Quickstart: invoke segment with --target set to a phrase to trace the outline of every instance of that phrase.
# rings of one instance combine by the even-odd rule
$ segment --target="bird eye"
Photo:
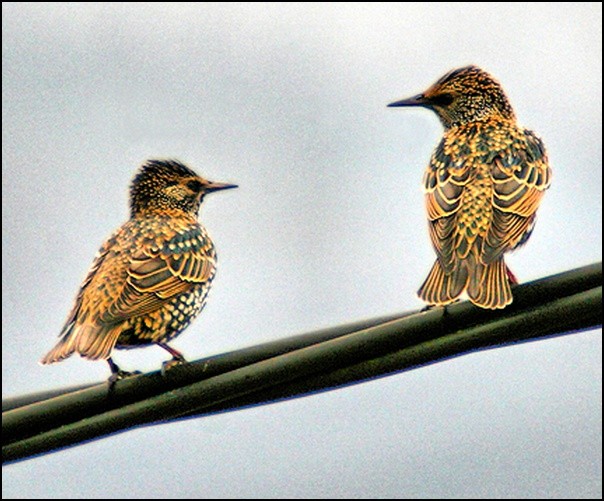
[[[186,186],[192,191],[197,193],[201,191],[203,187],[202,183],[197,180],[193,180],[188,182]]]
[[[447,93],[442,93],[431,97],[431,102],[436,105],[441,106],[445,106],[450,105],[453,101],[453,97],[451,94]]]

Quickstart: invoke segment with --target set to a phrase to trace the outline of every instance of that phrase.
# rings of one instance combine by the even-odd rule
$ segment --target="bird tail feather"
[[[69,357],[73,354],[75,350],[72,342],[67,338],[62,338],[53,348],[53,349],[44,356],[40,361],[41,364],[49,364],[57,362]]]
[[[439,260],[436,260],[427,278],[420,288],[417,294],[421,299],[429,304],[439,306],[449,304],[456,300],[464,290],[468,281],[468,274],[466,266],[462,265],[455,267],[451,273],[446,273]]]
[[[69,357],[74,353],[79,353],[81,356],[92,360],[105,359],[109,358],[110,354],[113,349],[122,330],[122,326],[105,327],[96,325],[81,325],[76,328],[72,328],[67,334],[63,336],[51,351],[42,358],[41,364],[49,364],[57,362]]]
[[[473,267],[467,290],[468,295],[471,301],[478,306],[489,309],[501,309],[511,303],[513,299],[512,295],[506,266],[502,256],[489,264],[479,264]]]

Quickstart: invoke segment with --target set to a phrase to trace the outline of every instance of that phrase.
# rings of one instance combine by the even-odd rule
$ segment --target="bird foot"
[[[130,377],[142,374],[140,371],[136,371],[130,372],[120,369],[118,365],[113,361],[111,357],[106,360],[109,366],[112,373],[108,380],[109,386],[111,390],[117,381]]]
[[[136,376],[143,373],[140,371],[134,371],[130,372],[119,369],[117,371],[112,373],[108,379],[109,389],[113,389],[117,381]]]
[[[189,363],[183,358],[185,357],[174,357],[173,359],[166,361],[163,362],[161,372],[162,376],[165,376],[167,372],[171,369],[176,366],[183,365]]]
[[[434,309],[439,307],[442,308],[444,313],[448,313],[447,311],[447,307],[452,304],[454,304],[460,302],[460,299],[456,299],[451,302],[443,305],[438,305],[430,304],[423,307],[420,311],[421,312],[426,312]]]

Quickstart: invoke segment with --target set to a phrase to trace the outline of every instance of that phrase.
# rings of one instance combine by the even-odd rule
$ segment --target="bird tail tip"
[[[512,303],[513,298],[508,277],[508,269],[502,256],[489,264],[477,267],[474,272],[476,275],[475,279],[470,281],[470,285],[467,292],[470,299],[477,306],[487,309],[502,309]]]
[[[73,354],[75,350],[73,344],[66,339],[62,339],[40,360],[40,364],[46,365],[58,362],[65,359],[69,357]]]
[[[450,273],[446,273],[439,260],[436,260],[427,278],[420,288],[417,294],[422,300],[431,305],[441,306],[449,304],[453,302],[459,297],[466,287],[468,276],[466,267],[462,265],[458,266]]]
[[[83,357],[91,360],[108,359],[112,351],[122,330],[121,326],[115,326],[111,328],[102,328],[94,325],[92,326],[80,326],[59,341],[52,350],[43,357],[40,362],[43,365],[55,363],[70,357],[74,353],[78,353]]]

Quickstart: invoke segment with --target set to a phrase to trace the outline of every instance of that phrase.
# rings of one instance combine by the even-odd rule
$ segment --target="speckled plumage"
[[[179,162],[168,160],[152,160],[143,165],[133,181],[130,192],[131,217],[101,247],[81,287],[73,308],[62,330],[58,344],[42,359],[42,363],[53,363],[77,353],[90,360],[108,359],[113,372],[118,369],[109,356],[114,348],[123,349],[156,343],[167,350],[177,359],[183,358],[178,352],[165,344],[183,331],[202,310],[216,270],[216,254],[213,243],[204,227],[197,220],[199,208],[206,193],[236,186],[207,181]]]
[[[510,272],[504,263],[504,253],[516,248],[528,240],[534,225],[536,212],[545,190],[550,186],[551,172],[543,143],[533,132],[518,126],[513,110],[500,84],[486,72],[473,65],[449,72],[422,94],[393,103],[389,106],[424,106],[437,113],[445,129],[444,135],[432,156],[424,176],[424,188],[431,240],[437,254],[437,260],[418,293],[421,299],[432,305],[445,305],[455,301],[464,291],[475,305],[485,308],[502,308],[511,303]]]

